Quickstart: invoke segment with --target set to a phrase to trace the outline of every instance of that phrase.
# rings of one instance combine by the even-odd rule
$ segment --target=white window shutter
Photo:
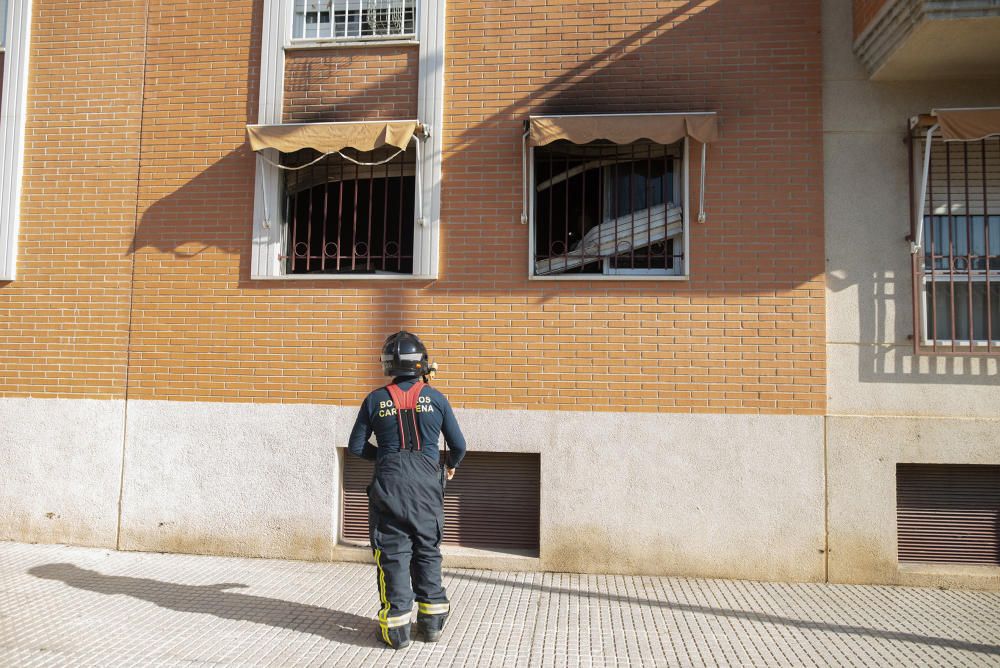
[[[20,215],[20,198],[23,167],[25,122],[27,103],[27,92],[30,33],[31,0],[9,0],[4,27],[7,35],[3,77],[2,101],[0,101],[0,183],[0,280],[13,280],[16,276],[17,241]]]

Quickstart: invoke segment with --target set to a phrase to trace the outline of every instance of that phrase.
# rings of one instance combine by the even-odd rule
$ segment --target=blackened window
[[[330,155],[303,169],[287,172],[285,179],[285,230],[284,253],[280,256],[287,274],[341,274],[412,273],[415,212],[415,150],[402,151],[390,146],[368,152],[344,151],[342,155]],[[307,165],[320,155],[310,149],[286,156],[285,164],[289,166]]]
[[[684,225],[683,221],[682,170],[683,142],[668,146],[643,141],[625,145],[597,142],[585,145],[559,141],[533,149],[534,275],[551,276],[566,274],[627,274],[674,275],[683,273]]]

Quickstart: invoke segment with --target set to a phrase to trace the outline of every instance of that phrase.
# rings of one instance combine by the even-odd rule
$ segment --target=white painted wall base
[[[899,584],[929,586],[961,586],[983,588],[1000,588],[1000,568],[971,568],[959,565],[899,565],[897,560],[895,467],[897,463],[1000,464],[1000,420],[844,416],[828,418],[827,444],[829,456],[829,579],[834,582]]]
[[[822,417],[803,417],[464,410],[458,415],[472,450],[541,452],[541,567],[545,570],[693,575],[782,580],[821,580],[824,576]],[[336,558],[341,508],[341,468],[336,449],[344,446],[357,411],[355,407],[261,404],[129,401],[119,544],[120,549],[320,560]],[[114,546],[121,475],[122,402],[63,402],[25,399],[6,402],[4,465],[16,473],[14,486],[5,486],[3,538]],[[49,510],[67,519],[60,531],[44,531]]]
[[[938,108],[1000,106],[1000,83],[949,78],[943,81],[873,82],[853,50],[852,4],[843,0],[823,0],[824,150],[825,249],[827,260],[827,388],[829,397],[827,422],[829,525],[829,580],[837,582],[911,584],[996,588],[1000,580],[1000,569],[972,569],[960,566],[899,566],[896,559],[895,466],[898,462],[999,464],[1000,456],[1000,359],[985,357],[914,355],[912,342],[914,315],[910,246],[905,238],[910,226],[910,182],[908,149],[904,141],[908,118]],[[966,71],[969,79],[978,78],[980,72]]]
[[[0,400],[0,527],[0,539],[27,542],[60,543],[113,548],[116,544],[124,417],[124,401],[113,401],[4,398]]]
[[[357,411],[328,406],[142,401],[129,401],[121,541],[121,549],[319,560],[329,560],[338,534],[337,520],[340,510],[340,474],[336,455],[337,435],[347,433]]]
[[[558,416],[557,438],[542,451],[541,561],[546,570],[641,574],[661,574],[766,580],[817,581],[824,579],[825,550],[822,417],[723,415],[578,413]]]

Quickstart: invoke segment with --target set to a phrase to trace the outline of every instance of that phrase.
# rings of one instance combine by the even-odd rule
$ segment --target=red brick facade
[[[380,380],[375,351],[385,334],[403,326],[421,334],[443,367],[438,382],[463,407],[822,414],[825,400],[820,3],[771,0],[520,3],[516,15],[504,3],[460,0],[448,4],[440,280],[396,285],[335,280],[283,282],[249,280],[254,161],[243,126],[256,120],[262,2],[230,2],[222,31],[216,3],[194,0],[151,0],[147,26],[134,2],[99,8],[73,32],[51,15],[69,11],[53,0],[36,0],[19,280],[0,287],[0,395],[124,397],[148,399],[355,403]],[[684,282],[528,282],[528,229],[519,224],[521,193],[520,136],[523,121],[530,113],[590,113],[717,110],[723,137],[709,150],[706,223],[691,226],[691,280]],[[360,120],[415,116],[416,48],[395,47],[288,52],[285,120]]]
[[[284,122],[302,122],[364,120],[396,120],[417,118],[418,47],[413,46],[361,48],[340,48],[321,51],[290,51],[287,56],[284,92]],[[344,95],[344,90],[351,90],[351,95]]]

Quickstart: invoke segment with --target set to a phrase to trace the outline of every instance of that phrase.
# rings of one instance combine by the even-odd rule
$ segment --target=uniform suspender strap
[[[400,449],[406,449],[409,444],[410,449],[421,450],[421,445],[416,410],[419,397],[422,390],[426,383],[418,381],[408,390],[404,391],[395,384],[389,384],[386,388],[392,399],[396,412],[400,434]]]

